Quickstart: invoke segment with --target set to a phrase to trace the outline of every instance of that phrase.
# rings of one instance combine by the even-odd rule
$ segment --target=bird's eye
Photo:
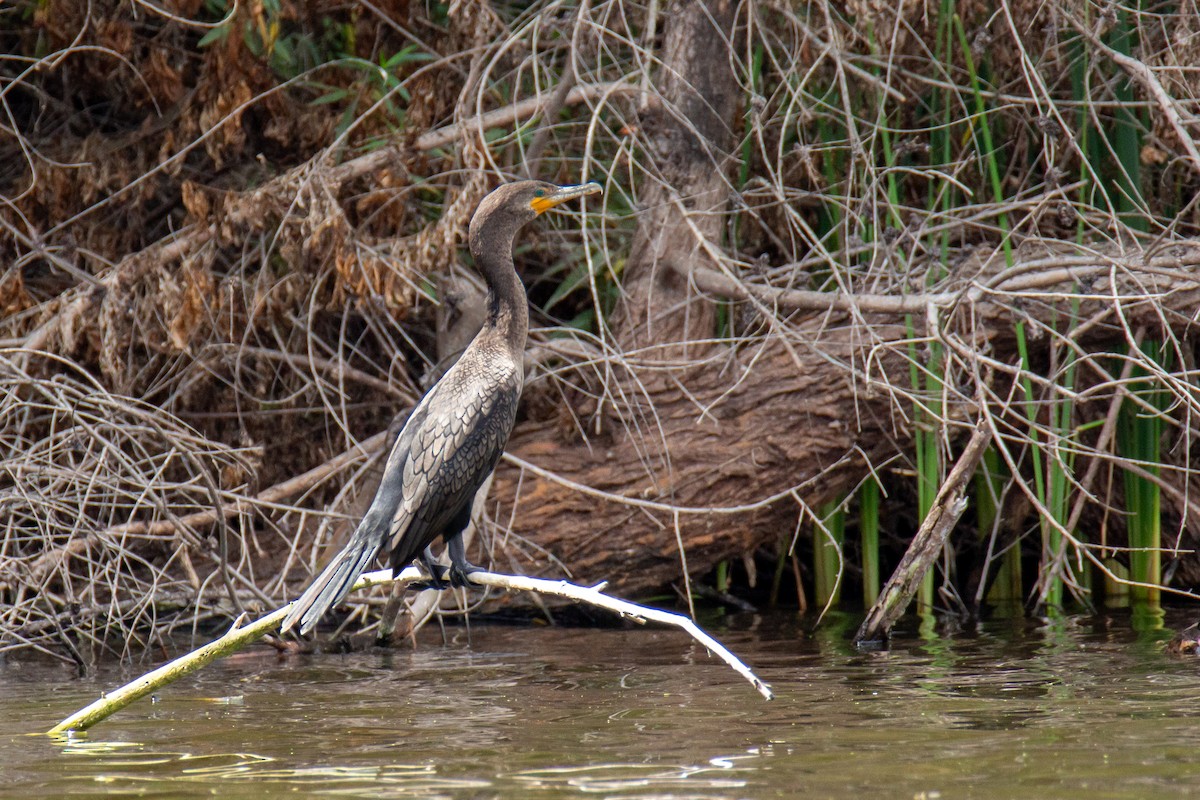
[[[537,199],[545,196],[545,190],[541,189],[535,190],[534,195]]]

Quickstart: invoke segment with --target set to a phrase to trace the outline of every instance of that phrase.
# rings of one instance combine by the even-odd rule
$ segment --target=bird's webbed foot
[[[472,573],[486,571],[481,567],[472,564],[466,559],[465,548],[461,536],[455,536],[448,541],[448,546],[451,563],[449,570],[449,579],[451,586],[458,588],[466,587],[472,583],[468,576]]]
[[[444,590],[453,584],[453,570],[435,562],[431,549],[427,546],[422,554],[418,559],[430,577],[426,580],[416,581],[408,585],[410,589],[418,591],[428,589]],[[446,578],[449,571],[451,575],[451,582],[447,583]]]
[[[484,572],[484,568],[471,564],[464,559],[461,563],[455,563],[450,567],[448,576],[450,585],[457,588],[462,588],[471,585],[470,574],[476,572]]]

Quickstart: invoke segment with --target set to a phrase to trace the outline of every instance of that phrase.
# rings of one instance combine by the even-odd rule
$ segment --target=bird
[[[441,535],[452,559],[448,574],[450,585],[460,587],[469,583],[468,575],[481,569],[467,561],[461,534],[469,522],[474,495],[498,462],[513,427],[523,383],[523,356],[528,330],[528,300],[513,263],[513,243],[520,229],[544,212],[564,202],[603,191],[598,183],[562,186],[540,181],[521,181],[501,186],[482,199],[470,221],[468,233],[469,250],[488,287],[485,323],[456,362],[414,408],[392,446],[375,497],[346,545],[296,600],[280,626],[284,634],[298,626],[301,635],[309,633],[326,613],[342,601],[361,574],[388,547],[388,563],[395,575],[418,557],[429,573],[431,586],[445,588],[446,569],[434,563],[430,545]]]

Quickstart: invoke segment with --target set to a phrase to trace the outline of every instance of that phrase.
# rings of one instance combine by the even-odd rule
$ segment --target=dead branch
[[[1189,124],[1194,125],[1196,121],[1194,117],[1189,120],[1184,120],[1177,101],[1168,94],[1153,70],[1144,62],[1118,51],[1107,44],[1072,14],[1067,12],[1066,18],[1075,29],[1088,40],[1090,44],[1115,63],[1146,90],[1154,99],[1187,153],[1192,169],[1200,172],[1200,152],[1188,129]]]
[[[855,635],[855,642],[861,644],[886,639],[892,626],[905,611],[915,594],[924,576],[939,556],[951,531],[966,507],[965,491],[991,438],[991,431],[985,420],[981,419],[955,465],[940,488],[930,511],[909,546],[904,557],[881,591],[878,599],[872,607]]]
[[[71,300],[59,300],[57,312],[25,337],[20,347],[29,351],[45,350],[53,337],[76,328],[84,316],[93,312],[106,291],[120,283],[133,284],[145,272],[178,260],[202,247],[219,233],[216,225],[196,226],[146,250],[128,257],[102,277],[80,286]],[[539,96],[480,114],[466,121],[445,126],[417,137],[414,147],[419,151],[428,151],[450,145],[469,133],[479,136],[488,128],[516,123],[534,117],[555,100],[551,97]],[[313,170],[325,156],[319,156],[313,161],[276,178],[266,185],[233,199],[223,210],[228,217],[241,220],[258,220],[263,218],[266,204],[274,205],[274,196],[291,191],[299,175],[311,180]],[[399,154],[395,148],[382,148],[326,170],[321,181],[333,190],[351,180],[378,170],[395,160]],[[633,94],[636,88],[618,84],[576,86],[561,99],[562,105],[570,106],[604,97]]]
[[[100,699],[66,718],[48,732],[49,736],[67,736],[84,731],[150,693],[222,657],[230,654],[276,630],[291,608],[290,604],[244,627],[239,619],[227,633],[215,641],[181,657],[111,692],[105,693]],[[557,581],[485,572],[471,573],[472,583],[512,591],[536,592],[553,595],[603,608],[639,623],[650,621],[681,628],[741,675],[767,700],[774,698],[770,687],[756,676],[744,663],[687,617],[643,606],[613,597],[603,592],[604,584],[588,587]],[[422,579],[422,573],[413,565],[396,574],[390,569],[365,574],[358,579],[352,590],[397,584],[407,584]]]
[[[66,560],[83,554],[102,542],[115,540],[125,535],[166,535],[181,531],[209,526],[222,519],[232,519],[254,507],[272,507],[291,497],[311,489],[331,477],[339,474],[350,465],[365,458],[371,458],[383,450],[388,440],[388,431],[378,433],[321,465],[293,478],[270,487],[251,498],[229,497],[227,502],[209,510],[193,513],[180,518],[151,522],[128,522],[73,539],[63,546],[47,551],[28,566],[34,581],[42,581],[48,573],[58,570]]]
[[[897,295],[789,289],[750,283],[728,272],[692,265],[680,271],[700,289],[718,297],[735,300],[755,299],[765,305],[783,310],[852,311],[885,315],[925,314],[931,306],[950,307],[965,303],[980,305],[978,313],[995,318],[1009,313],[1016,295],[1028,300],[1037,296],[1056,303],[1064,299],[1081,299],[1097,305],[1119,302],[1131,306],[1149,297],[1162,298],[1176,313],[1175,324],[1184,329],[1195,323],[1191,312],[1200,302],[1200,275],[1193,270],[1200,265],[1200,241],[1172,242],[1173,253],[1165,254],[1156,251],[1109,248],[1073,255],[1069,245],[1059,244],[1060,255],[1045,256],[1044,243],[1012,267],[992,274],[965,269],[954,277],[961,286],[948,290]],[[724,269],[729,259],[706,240],[700,243]],[[990,251],[972,256],[976,264],[1003,263]]]

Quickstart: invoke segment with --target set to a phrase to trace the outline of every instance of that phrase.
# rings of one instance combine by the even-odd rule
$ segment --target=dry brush
[[[606,203],[532,233],[519,256],[537,322],[523,416],[485,504],[479,560],[531,574],[607,580],[631,596],[675,584],[687,594],[720,562],[734,561],[745,584],[821,534],[821,508],[847,500],[868,476],[885,486],[892,564],[917,526],[912,490],[920,437],[938,465],[952,462],[965,433],[986,422],[1002,471],[999,521],[983,533],[961,526],[940,569],[943,603],[973,607],[1004,549],[1024,545],[1041,573],[1024,587],[1036,601],[1059,579],[1084,600],[1125,555],[1126,473],[1159,485],[1170,583],[1185,591],[1200,583],[1195,557],[1196,331],[1200,266],[1193,211],[1200,173],[1192,140],[1197,50],[1187,15],[1136,16],[1119,7],[1054,3],[989,12],[981,8],[709,2],[535,4],[228,4],[181,1],[160,6],[117,4],[85,17],[69,2],[20,5],[2,14],[3,64],[4,149],[0,351],[0,649],[35,647],[88,663],[107,648],[134,652],[175,629],[280,604],[316,569],[372,488],[372,467],[396,422],[455,350],[445,339],[474,296],[462,256],[466,219],[489,185],[524,175],[605,183]],[[1161,420],[1160,455],[1152,464],[1121,449],[1123,414]]]

